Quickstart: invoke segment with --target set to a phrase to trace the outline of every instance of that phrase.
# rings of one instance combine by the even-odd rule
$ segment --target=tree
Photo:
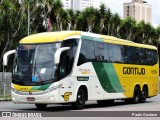
[[[99,13],[99,22],[100,32],[98,33],[103,33],[101,32],[105,29],[107,32],[106,26],[105,28],[106,18],[107,17],[106,14],[107,16],[106,12],[106,8],[105,4],[101,4],[100,6]]]
[[[112,21],[111,24],[112,22],[111,27],[111,35],[114,36],[118,36],[118,34],[120,26],[121,21],[120,17],[118,13],[116,13],[112,15],[111,20]]]
[[[54,18],[55,18],[55,20],[51,19],[54,21],[56,21],[56,30],[61,30],[60,24],[61,16],[62,8],[63,6],[60,0],[53,0],[53,3],[51,7],[52,7],[51,13],[53,14],[51,15],[53,19]]]
[[[121,24],[120,33],[121,38],[131,40],[132,33],[133,29],[132,28],[136,26],[136,21],[130,17],[126,18],[127,19],[122,20]]]
[[[110,35],[111,21],[112,14],[110,9],[107,9],[106,13],[105,17],[106,15],[106,21],[105,19],[106,22],[105,23],[107,27],[107,31],[108,31],[107,35]]]
[[[13,43],[16,37],[17,38],[21,35],[18,35],[19,32],[22,27],[23,23],[24,23],[24,19],[26,15],[25,16],[25,11],[24,4],[19,2],[19,0],[12,1],[4,0],[3,1],[3,2],[0,7],[1,17],[0,16],[1,21],[0,25],[1,33],[1,38],[0,42],[1,42],[0,46],[1,50],[0,55],[0,60],[2,63],[2,60],[4,53],[8,50],[12,48]]]
[[[96,11],[93,7],[89,7],[85,9],[82,13],[83,14],[87,24],[87,31],[93,32],[92,31],[92,30],[95,24],[94,22],[96,19],[96,14],[95,16]]]

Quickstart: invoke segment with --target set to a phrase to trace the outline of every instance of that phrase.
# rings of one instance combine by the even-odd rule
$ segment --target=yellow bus
[[[46,108],[47,104],[58,103],[71,103],[75,109],[83,109],[86,101],[95,100],[102,105],[112,104],[114,100],[121,99],[134,103],[142,103],[146,101],[146,98],[152,97],[157,95],[159,90],[158,82],[159,70],[157,48],[153,46],[135,43],[127,40],[123,40],[115,37],[96,34],[92,33],[77,31],[61,31],[57,32],[50,32],[40,33],[28,36],[20,40],[19,44],[16,50],[9,51],[4,56],[4,65],[7,65],[7,56],[15,52],[15,56],[13,68],[13,72],[11,88],[12,88],[11,93],[13,103],[22,103],[35,104],[37,108],[42,109]]]

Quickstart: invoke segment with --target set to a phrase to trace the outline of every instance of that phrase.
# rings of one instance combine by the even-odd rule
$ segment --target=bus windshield
[[[55,72],[56,70],[56,66],[54,63],[54,55],[57,49],[58,49],[61,47],[61,43],[55,43],[53,44],[46,44],[28,45],[19,45],[18,49],[17,47],[17,52],[15,57],[13,69],[13,81],[20,84],[25,85],[33,85],[42,84],[46,84],[52,81],[52,82],[56,80]]]
[[[52,83],[64,78],[65,77],[71,73],[77,49],[78,44],[78,40],[76,39],[70,39],[68,40],[64,40],[63,42],[48,44],[25,45],[20,44],[17,49],[17,50],[14,61],[13,71],[12,82],[19,85],[33,85],[31,86],[42,85]],[[62,47],[70,47],[70,50],[69,50],[62,52],[61,56],[60,57],[60,63],[57,65],[55,65],[54,58],[55,52]]]

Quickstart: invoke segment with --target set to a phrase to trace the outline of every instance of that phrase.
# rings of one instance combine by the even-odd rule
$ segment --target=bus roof
[[[21,40],[20,39],[20,44],[30,44],[47,43],[51,43],[65,40],[67,38],[71,38],[75,36],[84,37],[89,39],[92,38],[91,40],[94,40],[104,42],[116,44],[126,45],[131,46],[140,47],[144,48],[155,49],[157,50],[158,49],[154,46],[142,44],[132,42],[132,41],[120,39],[116,37],[109,36],[97,34],[85,32],[77,31],[59,31],[55,32],[45,32],[31,35],[26,37]]]
[[[49,43],[54,42],[61,41],[68,37],[76,35],[80,35],[81,32],[79,31],[61,31],[57,32],[45,32],[31,35],[24,38],[19,42],[22,43],[27,44],[40,43]]]

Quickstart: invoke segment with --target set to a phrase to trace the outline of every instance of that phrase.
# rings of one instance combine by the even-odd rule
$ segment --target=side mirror
[[[8,62],[8,56],[16,52],[16,50],[11,50],[7,52],[6,52],[3,57],[3,65],[6,66],[7,66]]]
[[[70,49],[70,47],[65,47],[58,49],[55,53],[55,64],[59,64],[60,60],[60,56],[62,52]]]

